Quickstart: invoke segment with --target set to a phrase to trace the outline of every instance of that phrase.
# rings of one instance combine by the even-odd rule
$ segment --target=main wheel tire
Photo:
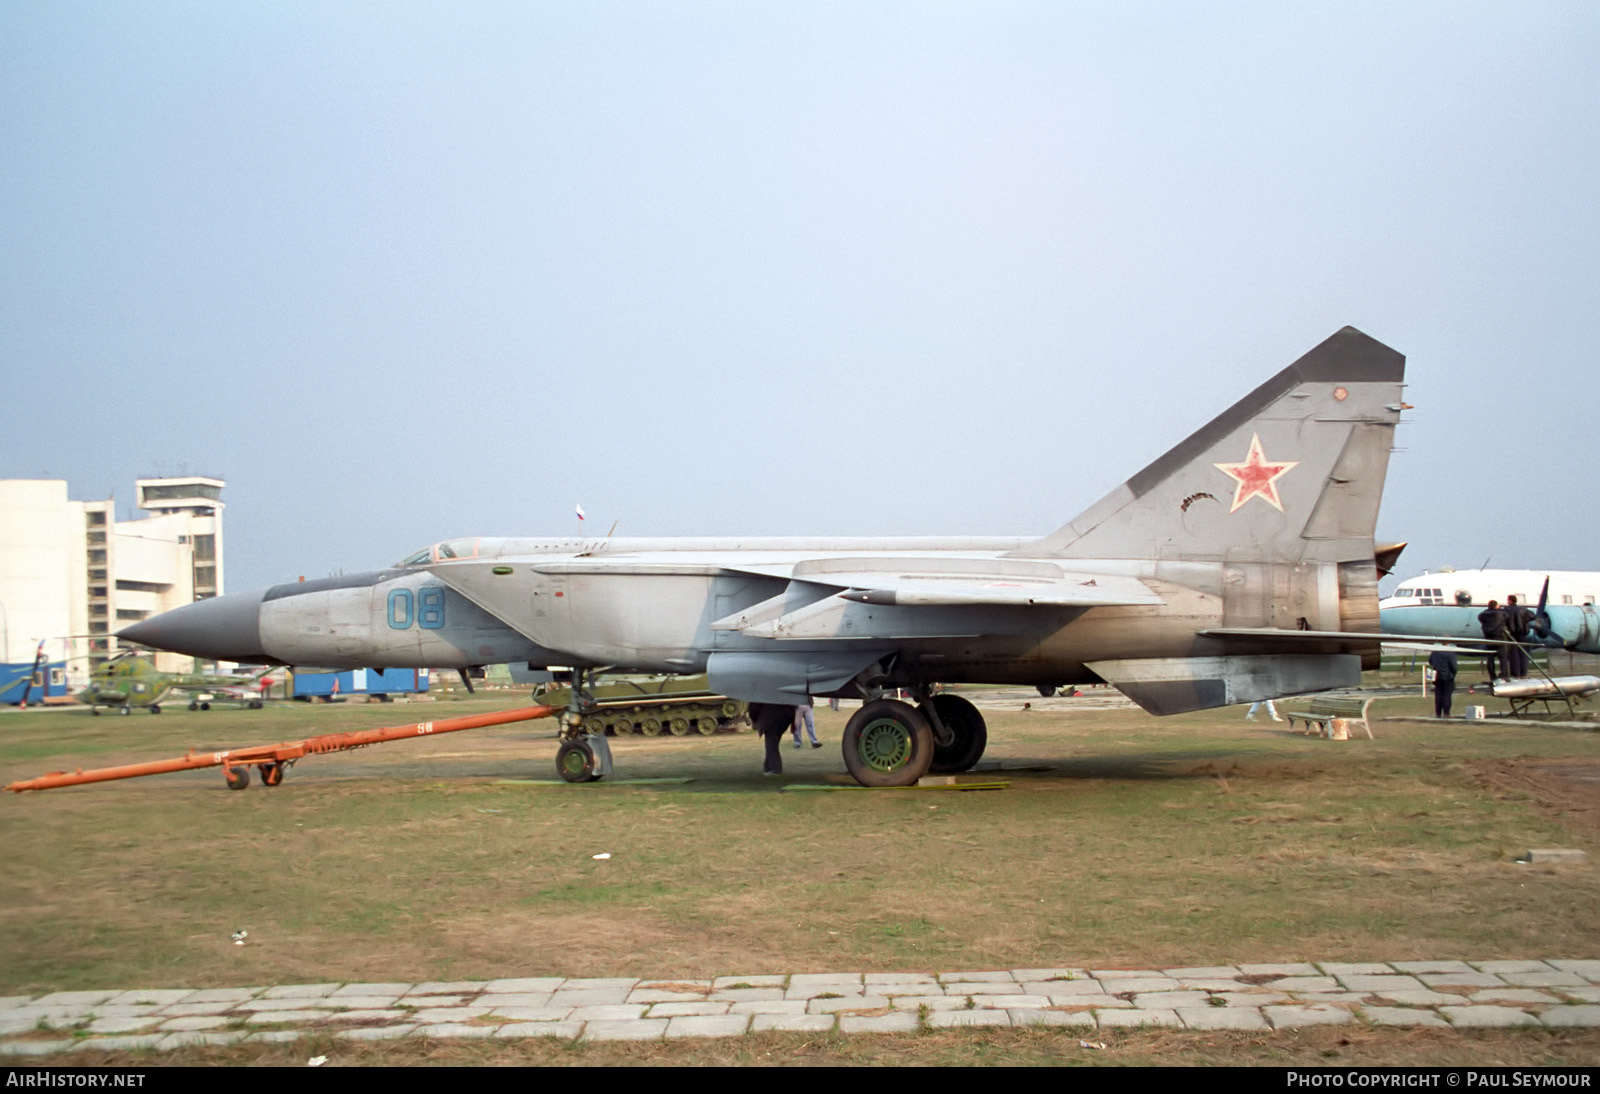
[[[606,729],[606,723],[604,719],[598,716],[591,715],[584,720],[584,728],[586,732],[592,735],[603,735]]]
[[[927,719],[913,707],[897,700],[878,700],[864,705],[848,722],[842,738],[843,758],[851,776],[862,785],[872,787],[913,786],[928,770],[934,754],[933,733]]]
[[[682,716],[675,716],[670,719],[669,728],[672,735],[681,737],[687,735],[690,729],[690,724],[688,719]]]
[[[705,716],[695,719],[695,728],[699,734],[706,736],[712,735],[716,733],[718,727],[718,723],[716,718]]]
[[[245,766],[237,767],[224,767],[224,773],[226,784],[230,790],[242,790],[248,787],[250,780],[249,768]]]
[[[269,787],[275,787],[281,784],[284,773],[283,765],[276,762],[260,764],[260,774],[262,785]]]
[[[199,709],[199,705],[196,701],[191,701],[188,706],[189,711],[196,711]]]
[[[741,714],[741,705],[738,701],[732,700],[724,700],[721,705],[721,714],[723,718],[731,719],[736,718]]]
[[[627,736],[632,734],[634,729],[634,723],[632,719],[626,716],[617,716],[612,723],[612,727],[616,736]]]
[[[200,710],[204,711],[208,711],[211,709],[209,701],[200,704]]]
[[[563,780],[573,783],[582,783],[592,781],[599,777],[595,773],[596,761],[591,747],[585,741],[564,741],[559,745],[556,763],[558,772]]]
[[[159,714],[161,710],[160,706],[157,704],[151,704],[148,709],[153,714]]]
[[[953,739],[949,745],[941,746],[935,741],[934,756],[928,771],[935,773],[948,774],[970,770],[982,756],[987,744],[986,724],[981,714],[971,702],[957,695],[941,694],[931,699],[939,719],[951,732]],[[927,718],[926,703],[918,708]]]
[[[659,719],[652,717],[647,717],[640,724],[641,730],[644,735],[650,737],[654,737],[659,736],[662,731],[662,725]]]

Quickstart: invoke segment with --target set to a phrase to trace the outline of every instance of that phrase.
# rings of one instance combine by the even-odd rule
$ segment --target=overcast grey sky
[[[388,563],[428,541],[468,534],[569,534],[580,501],[593,531],[623,534],[1044,534],[1306,350],[1347,323],[1407,354],[1412,411],[1391,466],[1379,537],[1411,540],[1402,574],[1451,564],[1599,569],[1593,457],[1600,270],[1600,10],[1594,4],[612,3],[14,3],[0,5],[0,352],[9,412],[0,435],[0,477],[65,477],[75,497],[130,497],[138,474],[204,472],[227,477],[228,585],[236,589]]]

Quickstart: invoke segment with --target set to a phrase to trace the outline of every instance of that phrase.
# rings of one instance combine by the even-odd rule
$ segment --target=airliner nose
[[[201,600],[136,623],[117,632],[120,640],[211,660],[247,662],[263,662],[272,660],[262,648],[259,625],[259,612],[263,599],[262,590]]]

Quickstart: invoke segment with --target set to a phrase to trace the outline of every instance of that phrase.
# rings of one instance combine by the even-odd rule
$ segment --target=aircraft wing
[[[866,604],[912,606],[1003,605],[1043,605],[1061,607],[1085,607],[1163,604],[1163,600],[1139,579],[1129,576],[1069,572],[1052,563],[1002,559],[937,559],[907,557],[899,558],[831,558],[804,560],[788,566],[786,574],[774,566],[731,565],[727,569],[764,576],[778,576],[837,589],[845,599]]]
[[[527,566],[536,573],[570,575],[748,575],[786,583],[776,596],[711,622],[711,629],[773,639],[893,639],[972,636],[987,633],[1012,633],[1027,628],[1021,617],[993,609],[1085,609],[1095,607],[1163,604],[1162,598],[1136,577],[1065,570],[1052,562],[992,558],[858,557],[811,558],[791,561],[743,560],[734,555],[665,560],[648,558],[542,560]],[[433,568],[434,576],[536,642],[549,637],[522,598],[502,596],[498,585],[513,569],[502,563],[457,563]]]

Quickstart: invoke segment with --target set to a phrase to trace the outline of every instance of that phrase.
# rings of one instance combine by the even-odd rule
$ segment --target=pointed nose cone
[[[258,591],[201,600],[136,623],[117,632],[117,637],[125,641],[206,659],[259,663],[273,660],[262,648],[258,616],[264,593]]]

